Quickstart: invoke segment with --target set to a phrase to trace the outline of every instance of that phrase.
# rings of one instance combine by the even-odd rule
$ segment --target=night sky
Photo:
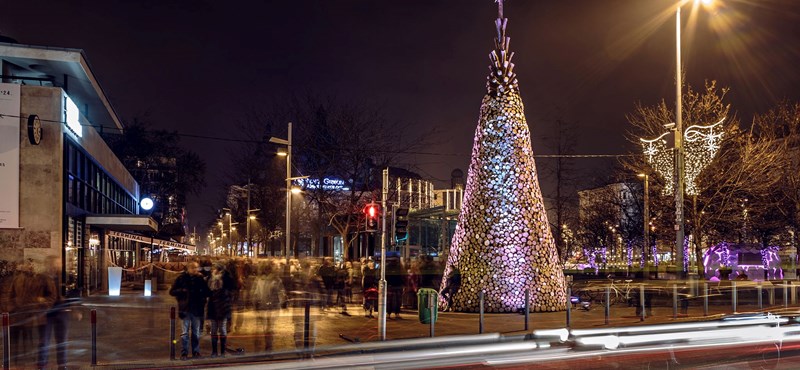
[[[236,122],[252,106],[265,106],[292,93],[308,91],[381,107],[389,119],[408,125],[413,132],[436,128],[444,134],[431,140],[440,144],[425,150],[437,155],[407,155],[404,164],[444,186],[453,167],[466,171],[485,83],[497,9],[492,0],[411,0],[171,1],[5,1],[0,12],[0,34],[17,39],[20,43],[83,49],[116,111],[124,120],[149,113],[152,126],[192,134],[231,139]],[[649,106],[663,99],[674,105],[675,23],[674,0],[568,0],[556,1],[506,0],[505,10],[514,58],[536,155],[553,152],[545,142],[555,118],[573,122],[579,127],[577,154],[623,154],[637,149],[625,141],[626,115],[638,100]],[[800,102],[800,2],[793,0],[716,0],[716,9],[692,11],[692,4],[683,7],[683,60],[687,83],[699,88],[707,78],[732,88],[727,100],[744,123],[784,98]],[[213,217],[209,209],[222,206],[228,154],[237,145],[223,141],[185,137],[181,143],[200,154],[208,164],[207,188],[200,197],[192,197],[188,208],[191,227],[201,225]],[[583,159],[578,162],[587,183],[593,174],[611,169],[609,160]],[[547,159],[536,159],[541,168]]]

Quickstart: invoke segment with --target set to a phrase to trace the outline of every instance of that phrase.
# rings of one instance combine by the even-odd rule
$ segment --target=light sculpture
[[[484,291],[486,312],[516,312],[525,308],[525,291],[530,290],[530,311],[558,311],[566,309],[565,280],[547,218],[532,154],[531,140],[512,60],[513,54],[509,49],[510,38],[506,36],[507,19],[502,15],[502,1],[499,1],[498,17],[495,22],[497,33],[494,50],[490,54],[490,74],[487,79],[487,93],[482,102],[462,206],[442,281],[442,289],[446,292],[450,288],[456,271],[460,274],[461,288],[452,295],[450,307],[456,311],[477,312],[479,308],[479,292]]]
[[[726,118],[722,118],[716,123],[709,125],[693,125],[685,129],[683,146],[685,159],[684,170],[686,188],[685,192],[690,195],[696,195],[700,192],[695,180],[715,157],[720,147],[724,132],[722,125]],[[666,132],[654,139],[646,139],[640,138],[646,160],[654,169],[666,179],[663,191],[665,196],[673,193],[674,182],[670,180],[674,178],[674,159],[673,148],[668,147],[666,137],[671,132]]]

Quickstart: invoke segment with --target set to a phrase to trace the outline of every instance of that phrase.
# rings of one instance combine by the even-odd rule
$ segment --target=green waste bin
[[[436,290],[428,288],[422,288],[418,290],[418,310],[420,323],[425,324],[430,324],[431,315],[435,324],[438,316],[438,293]],[[433,309],[430,308],[429,299],[433,299]]]

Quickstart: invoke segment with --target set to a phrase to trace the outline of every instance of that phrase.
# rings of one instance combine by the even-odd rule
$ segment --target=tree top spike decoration
[[[489,93],[498,96],[508,91],[519,93],[518,81],[514,70],[514,63],[511,61],[514,55],[510,50],[510,37],[506,37],[506,28],[508,19],[503,17],[503,0],[497,0],[498,6],[498,17],[495,21],[497,36],[495,40],[495,48],[490,52],[489,57],[491,62],[489,67],[490,73],[487,79],[487,89]]]
[[[502,0],[498,0],[498,17],[495,21],[497,33],[494,50],[490,54],[490,73],[487,79],[487,92],[482,102],[461,209],[444,273],[441,302],[456,311],[477,312],[479,308],[479,292],[484,291],[485,308],[486,312],[518,312],[525,308],[526,291],[530,293],[530,311],[558,311],[566,309],[566,297],[564,276],[548,221],[538,181],[529,132],[510,50],[510,38],[506,36],[507,19],[503,17]],[[457,280],[462,283],[457,291],[452,291]]]

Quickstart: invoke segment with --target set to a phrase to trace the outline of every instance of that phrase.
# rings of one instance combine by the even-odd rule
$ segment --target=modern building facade
[[[0,62],[2,69],[0,104],[0,154],[0,193],[4,199],[0,206],[0,258],[12,262],[30,260],[42,269],[50,258],[57,260],[61,266],[62,290],[90,294],[107,289],[106,271],[109,266],[132,267],[150,259],[150,254],[160,242],[147,236],[157,231],[157,224],[149,216],[140,216],[140,190],[138,184],[100,136],[101,132],[122,132],[123,125],[99,84],[82,50],[32,46],[0,42]],[[188,247],[173,243],[175,248]]]

